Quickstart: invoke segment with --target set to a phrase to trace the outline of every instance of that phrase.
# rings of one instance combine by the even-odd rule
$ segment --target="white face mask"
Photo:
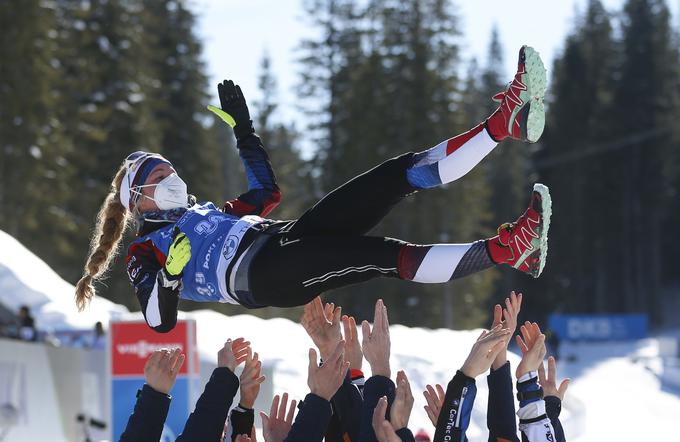
[[[160,210],[166,210],[183,207],[187,207],[188,201],[187,184],[175,173],[172,173],[156,184],[137,186],[134,192],[142,196],[154,201]],[[142,194],[138,188],[155,186],[154,197],[149,197]]]

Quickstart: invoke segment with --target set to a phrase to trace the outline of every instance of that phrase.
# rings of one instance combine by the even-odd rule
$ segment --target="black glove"
[[[224,80],[223,83],[218,84],[218,90],[221,106],[221,110],[211,105],[207,107],[233,128],[237,140],[242,139],[255,132],[254,131],[245,99],[239,86],[234,84],[232,80]]]

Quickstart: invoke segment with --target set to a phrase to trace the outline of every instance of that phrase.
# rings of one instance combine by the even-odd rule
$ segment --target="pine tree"
[[[607,307],[609,292],[620,289],[614,281],[602,279],[608,272],[592,272],[602,268],[611,257],[612,251],[607,239],[613,226],[610,220],[594,215],[608,209],[615,213],[617,208],[609,206],[611,199],[607,198],[609,173],[605,158],[586,154],[588,146],[607,140],[611,135],[607,128],[611,122],[610,114],[612,93],[618,61],[617,45],[613,39],[609,14],[598,0],[591,0],[583,17],[578,18],[578,26],[567,39],[562,56],[555,61],[545,132],[536,158],[541,181],[550,186],[553,202],[554,221],[551,226],[549,262],[541,279],[533,286],[545,294],[532,308],[534,312],[554,309],[591,310],[603,310]]]
[[[628,249],[621,257],[620,276],[624,285],[620,301],[627,311],[649,311],[657,320],[661,312],[660,298],[662,259],[665,241],[663,237],[662,227],[673,206],[674,198],[670,192],[671,186],[666,171],[666,165],[677,155],[678,145],[668,134],[674,128],[680,104],[680,91],[676,84],[680,69],[677,46],[671,26],[670,12],[663,0],[628,0],[624,7],[622,24],[623,34],[622,50],[623,56],[619,83],[615,91],[613,112],[618,132],[637,135],[647,133],[651,135],[615,156],[610,154],[614,168],[620,175],[621,226],[619,243],[626,244]]]
[[[207,82],[201,57],[201,45],[194,32],[195,18],[184,2],[179,0],[143,0],[142,23],[147,40],[149,57],[153,68],[155,89],[150,92],[154,104],[153,115],[160,125],[161,134],[159,143],[156,149],[167,155],[188,185],[191,193],[195,193],[199,200],[221,202],[225,197],[219,190],[225,188],[219,159],[225,158],[222,150],[231,147],[218,145],[217,140],[209,136],[212,119],[205,109],[210,100],[217,102],[216,92],[210,99],[206,93]]]
[[[300,152],[296,146],[298,135],[292,125],[288,125],[276,121],[277,101],[277,87],[276,80],[272,71],[271,60],[266,53],[262,59],[258,84],[262,98],[253,104],[255,128],[267,148],[284,200],[272,215],[278,218],[283,219],[296,219],[309,207],[314,203],[311,197],[310,172],[306,163],[302,160]]]
[[[57,263],[61,255],[73,252],[70,239],[77,229],[71,215],[64,210],[64,204],[71,190],[67,184],[73,170],[67,158],[71,143],[62,126],[55,111],[63,101],[54,88],[60,77],[58,32],[56,12],[52,3],[32,1],[8,1],[0,3],[0,26],[3,36],[0,46],[0,76],[3,82],[0,92],[0,148],[3,157],[0,163],[0,228],[17,238],[33,251],[38,251],[51,263]]]
[[[336,62],[332,83],[321,83],[318,87],[330,98],[334,127],[325,126],[326,140],[332,140],[322,146],[319,161],[325,192],[388,158],[410,151],[421,151],[470,127],[453,111],[458,105],[458,50],[455,31],[457,23],[449,2],[383,0],[370,2],[365,10],[355,14],[363,19],[354,23],[353,33],[360,36],[360,44],[354,39],[320,40],[315,47],[316,55],[332,53]],[[402,238],[413,242],[470,241],[479,238],[489,212],[483,198],[488,195],[484,174],[476,171],[453,185],[425,192],[405,200],[371,233]],[[402,282],[380,280],[333,292],[328,296],[340,303],[351,303],[354,313],[368,317],[377,291],[390,306],[392,319],[412,324],[434,316],[427,324],[436,326],[452,322],[458,327],[477,325],[487,316],[478,310],[490,288],[491,273],[467,278],[447,286],[406,285]],[[341,26],[343,19],[332,20],[336,37],[349,29]],[[318,63],[321,57],[307,57],[307,62]],[[344,43],[330,47],[333,42]]]

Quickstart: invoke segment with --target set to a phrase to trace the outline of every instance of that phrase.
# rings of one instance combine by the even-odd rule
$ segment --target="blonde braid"
[[[116,253],[121,239],[130,219],[129,211],[121,203],[119,197],[120,186],[126,171],[124,163],[117,172],[112,182],[110,191],[101,207],[97,216],[96,226],[90,244],[89,257],[85,266],[83,277],[77,282],[75,300],[79,311],[83,311],[86,306],[95,295],[94,281],[100,278],[107,270],[112,259]]]

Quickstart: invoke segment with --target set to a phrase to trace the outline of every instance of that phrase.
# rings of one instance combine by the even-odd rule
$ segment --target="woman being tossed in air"
[[[287,307],[303,305],[325,291],[383,276],[425,283],[442,283],[503,264],[538,278],[545,265],[551,202],[547,187],[536,183],[528,209],[515,222],[501,225],[495,237],[466,244],[417,245],[391,238],[364,236],[403,198],[418,191],[453,181],[465,175],[506,137],[535,143],[543,132],[546,73],[537,51],[524,45],[520,51],[518,72],[506,90],[493,98],[501,104],[490,117],[471,130],[420,153],[408,153],[389,160],[356,177],[331,192],[295,221],[280,221],[263,218],[278,205],[281,197],[271,165],[259,137],[255,134],[242,91],[229,80],[218,86],[221,108],[209,107],[234,129],[239,153],[247,171],[248,191],[218,208],[211,202],[197,202],[168,160],[156,153],[134,152],[126,158],[113,180],[111,191],[101,207],[84,274],[76,288],[76,305],[82,310],[94,295],[93,280],[104,273],[130,219],[137,220],[137,237],[129,246],[126,261],[128,274],[148,325],[159,332],[167,332],[175,326],[179,298],[205,302],[227,302],[253,309],[266,306]]]

